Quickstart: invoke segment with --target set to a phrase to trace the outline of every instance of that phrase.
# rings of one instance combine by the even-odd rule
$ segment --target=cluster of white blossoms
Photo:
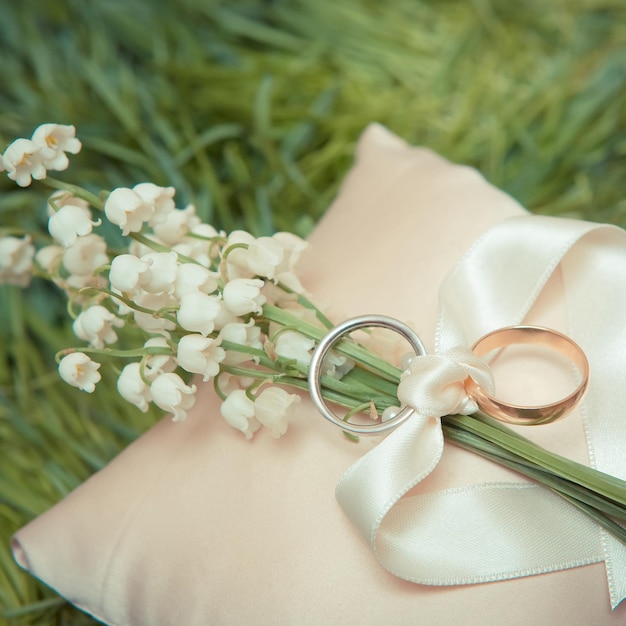
[[[65,350],[59,364],[60,375],[67,383],[91,394],[102,377],[96,354],[128,357],[116,382],[121,396],[145,412],[151,403],[172,414],[175,421],[183,421],[194,403],[197,387],[191,374],[213,384],[222,399],[221,412],[226,421],[249,437],[263,425],[275,438],[286,432],[288,418],[301,397],[275,385],[290,377],[304,378],[315,340],[263,316],[267,306],[293,311],[294,321],[302,317],[302,307],[296,300],[303,290],[293,268],[307,244],[289,232],[258,238],[245,231],[220,232],[200,220],[192,205],[176,209],[174,188],[143,182],[131,188],[118,188],[97,197],[69,184],[53,193],[48,199],[48,231],[51,241],[36,251],[30,237],[0,236],[0,283],[27,285],[32,274],[54,281],[69,297],[75,335],[89,346]],[[66,169],[66,153],[81,149],[72,127],[45,124],[35,131],[31,140],[17,140],[6,149],[2,162],[10,177],[23,187],[35,179],[45,180],[46,169]],[[98,230],[103,221],[93,217],[96,210],[127,236],[128,248],[112,251]],[[326,374],[339,379],[354,363],[334,353],[328,361]],[[143,347],[130,350],[120,349],[118,334],[143,330]],[[311,313],[307,322],[321,325]]]
[[[0,161],[0,171],[6,170],[8,177],[15,181],[19,186],[24,187],[30,185],[32,179],[40,180],[46,178],[47,170],[61,171],[67,169],[70,161],[65,153],[77,154],[81,148],[81,143],[75,136],[75,129],[73,125],[41,124],[33,133],[30,139],[19,138],[12,142],[5,150]]]
[[[35,130],[30,139],[22,138],[17,139],[8,146],[0,158],[0,171],[7,171],[7,176],[23,187],[30,185],[33,178],[40,180],[45,178],[48,170],[61,171],[67,169],[69,162],[66,152],[77,154],[81,148],[81,143],[75,136],[75,126],[54,124],[42,124]],[[35,250],[29,235],[23,237],[7,236],[0,239],[0,283],[12,284],[24,287],[28,285],[32,272]]]

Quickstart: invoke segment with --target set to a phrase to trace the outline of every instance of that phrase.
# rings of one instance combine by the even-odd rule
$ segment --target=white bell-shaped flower
[[[117,306],[117,316],[123,317],[134,313],[134,309],[126,304],[127,303],[119,298],[113,297],[111,298],[111,302]],[[126,297],[122,292],[114,287],[110,286],[111,292],[119,296]],[[136,299],[139,296],[135,296]]]
[[[176,359],[179,365],[188,372],[193,373],[202,374],[204,382],[217,375],[219,371],[220,364],[224,359],[226,353],[220,346],[221,340],[209,338],[198,334],[190,334],[182,336],[178,344]]]
[[[47,210],[48,217],[52,216],[56,211],[64,206],[69,205],[77,206],[85,208],[89,208],[89,203],[83,199],[73,195],[70,191],[62,190],[57,190],[49,196]]]
[[[38,250],[35,255],[35,261],[39,266],[42,269],[46,272],[51,275],[57,272],[59,266],[62,261],[63,253],[64,252],[62,247],[57,245],[48,245]]]
[[[129,294],[131,297],[136,296],[143,292],[146,284],[148,284],[151,278],[151,263],[147,260],[139,258],[131,254],[120,254],[113,258],[109,272],[109,280],[112,288],[124,294]]]
[[[133,362],[126,365],[123,369],[117,381],[117,390],[124,399],[138,407],[142,412],[146,412],[152,399],[149,385],[143,379],[141,375],[141,364],[138,362]]]
[[[79,236],[84,236],[92,232],[92,228],[101,224],[101,220],[94,221],[88,208],[78,205],[66,204],[50,216],[48,222],[48,229],[53,238],[64,247],[66,248],[74,244]]]
[[[140,195],[131,189],[127,188],[116,188],[111,192],[104,205],[105,214],[108,219],[122,229],[122,234],[126,235],[130,232],[138,232],[142,229],[143,225],[151,219],[154,213],[154,208],[151,204],[144,202]]]
[[[0,238],[0,284],[10,284],[22,287],[26,287],[30,281],[35,251],[29,235],[22,238],[10,236]]]
[[[92,233],[83,237],[79,237],[73,245],[65,249],[63,256],[63,264],[70,274],[74,274],[82,276],[92,275],[95,270],[109,262],[109,258],[106,252],[107,248],[105,240],[100,236]]]
[[[162,216],[159,222],[154,221],[153,226],[153,230],[156,236],[166,245],[171,246],[181,242],[191,229],[200,224],[201,220],[195,213],[195,207],[190,204],[184,209],[175,209],[172,202],[172,210]]]
[[[354,368],[355,362],[351,359],[334,350],[330,350],[326,356],[322,364],[322,374],[330,377],[339,380]]]
[[[82,144],[75,136],[75,127],[72,125],[63,125],[51,123],[47,123],[39,126],[34,132],[31,139],[36,145],[40,147],[43,164],[47,169],[59,171],[65,170],[69,165],[69,160],[65,153],[77,154],[81,150]]]
[[[151,311],[151,313],[134,310],[133,315],[135,323],[141,328],[148,332],[155,333],[174,330],[177,324],[170,319],[159,314],[160,311],[167,309],[172,309],[172,315],[174,315],[173,311],[178,303],[173,297],[167,294],[157,294],[143,293],[133,299],[135,304]]]
[[[143,256],[141,260],[150,264],[150,272],[149,277],[142,286],[147,292],[157,294],[161,293],[172,294],[174,291],[174,285],[178,271],[178,258],[176,252],[152,252]]]
[[[241,389],[242,379],[241,377],[228,373],[222,370],[219,374],[219,377],[215,379],[216,381],[216,385],[224,396],[228,396],[235,391]],[[247,384],[252,384],[253,381],[249,380]]]
[[[174,296],[179,300],[186,294],[198,291],[206,294],[210,294],[216,290],[218,285],[218,276],[203,266],[195,263],[180,263],[177,267],[177,272],[174,284]]]
[[[2,156],[2,161],[3,169],[6,170],[8,177],[16,182],[20,187],[26,187],[30,185],[32,179],[40,180],[46,178],[46,168],[44,166],[40,147],[31,140],[21,138],[12,142],[6,149]]]
[[[244,433],[247,439],[252,438],[253,433],[261,426],[255,416],[255,411],[254,402],[247,396],[245,391],[241,389],[237,389],[229,394],[220,406],[220,413],[228,424]]]
[[[91,393],[95,390],[95,385],[101,380],[101,376],[98,370],[102,364],[93,361],[85,354],[81,352],[73,352],[62,358],[58,367],[60,376],[65,382],[86,392]]]
[[[241,346],[246,346],[257,349],[262,349],[263,346],[260,340],[261,331],[258,327],[254,325],[254,320],[250,320],[246,323],[238,322],[232,322],[224,326],[220,331],[219,336],[222,341],[226,341],[237,344]],[[254,360],[254,357],[247,353],[234,350],[228,350],[224,359],[224,363],[230,365],[236,365],[247,361]]]
[[[144,348],[151,348],[155,347],[168,349],[171,354],[157,354],[144,357],[144,371],[148,379],[152,380],[158,375],[162,373],[172,372],[176,369],[177,365],[176,361],[172,354],[170,345],[165,337],[154,337],[147,340],[144,344]]]
[[[143,258],[145,255],[149,254],[154,251],[154,248],[142,242],[137,241],[133,238],[129,243],[127,252],[139,258]],[[151,234],[148,233],[144,235],[145,239],[146,239],[160,245],[161,243],[158,239]]]
[[[103,348],[105,344],[110,344],[117,341],[117,335],[114,328],[123,326],[124,322],[104,307],[100,305],[94,305],[81,312],[74,321],[72,327],[75,334],[81,339],[88,342],[94,347],[99,349]]]
[[[295,266],[303,251],[308,247],[308,243],[299,237],[291,233],[283,232],[278,232],[273,235],[272,239],[278,241],[282,244],[284,252],[282,261],[275,269],[273,280],[277,283],[281,283],[288,287],[297,293],[303,292],[304,290],[295,272]]]
[[[223,298],[220,302],[220,311],[214,320],[215,326],[215,330],[219,330],[223,329],[226,325],[240,321],[238,317],[228,310],[224,303]]]
[[[246,263],[249,269],[256,275],[270,279],[274,279],[277,268],[282,264],[285,254],[284,246],[277,240],[271,237],[260,237],[253,242],[248,248],[246,258]]]
[[[175,204],[173,199],[175,194],[175,187],[160,187],[150,182],[138,183],[133,187],[133,191],[139,195],[144,202],[152,207],[152,216],[150,220],[151,224],[161,223],[166,220],[168,215],[175,209]]]
[[[277,337],[275,343],[275,350],[277,355],[286,359],[295,360],[301,365],[308,366],[312,357],[311,351],[315,344],[314,340],[307,337],[299,332],[291,330],[287,330],[280,333]]]
[[[248,231],[236,230],[229,233],[224,249],[224,256],[222,261],[226,266],[226,276],[231,280],[242,278],[254,278],[254,273],[246,264],[247,248],[256,240]]]
[[[251,278],[257,276],[270,279],[274,278],[276,268],[280,266],[284,259],[285,249],[281,242],[271,237],[261,237],[256,239],[243,231],[235,231],[237,237],[230,236],[227,245],[242,244],[247,247],[233,248],[226,258],[229,279],[244,278]]]
[[[260,279],[241,278],[232,280],[226,284],[223,290],[223,297],[225,305],[232,314],[238,316],[242,316],[251,313],[261,313],[263,304],[266,302],[266,297],[260,292],[265,282]]]
[[[263,390],[255,399],[254,404],[255,416],[262,425],[269,429],[272,437],[278,438],[286,432],[289,418],[292,413],[294,408],[300,401],[300,397],[294,394],[290,394],[280,387],[272,386]]]
[[[184,421],[187,417],[187,411],[195,404],[195,394],[197,390],[196,385],[187,386],[180,376],[174,373],[165,373],[158,376],[150,385],[150,391],[153,402],[163,410],[173,414],[173,421],[177,422]]]
[[[179,324],[186,330],[194,332],[198,332],[205,336],[212,332],[215,327],[215,320],[222,311],[221,306],[220,297],[206,294],[197,291],[183,295],[180,301],[180,307],[177,313],[177,319]]]
[[[201,223],[196,226],[192,226],[190,232],[189,236],[185,236],[172,245],[172,249],[178,253],[194,260],[199,264],[209,268],[213,259],[219,255],[219,247],[213,239],[220,236],[214,228],[207,224]]]

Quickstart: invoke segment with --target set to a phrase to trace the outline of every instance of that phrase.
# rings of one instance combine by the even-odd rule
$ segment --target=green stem
[[[165,312],[166,309],[155,310],[140,306],[133,301],[120,294],[116,293],[111,290],[104,288],[86,287],[80,290],[81,293],[89,291],[94,291],[107,294],[112,298],[117,299],[136,311],[148,314],[160,318],[166,319],[178,325],[176,317]]]
[[[131,232],[128,236],[136,241],[157,252],[172,252],[172,248],[159,243],[140,233]],[[176,252],[178,260],[184,263],[191,263],[203,266],[203,265],[191,257],[182,254],[178,252]]]
[[[480,455],[530,478],[556,493],[578,508],[619,540],[626,545],[626,530],[613,519],[626,519],[626,509],[598,495],[593,489],[589,489],[514,455],[494,444],[457,427],[448,425],[446,417],[442,427],[446,439],[472,452]]]
[[[369,371],[361,368],[355,365],[355,367],[343,376],[341,380],[347,383],[354,381],[371,390],[376,390],[392,398],[395,403],[398,403],[397,396],[397,384],[383,379]]]
[[[374,372],[384,379],[397,384],[400,378],[401,370],[373,354],[364,348],[350,341],[344,339],[338,342],[334,348],[338,352],[348,356],[358,362],[360,366]],[[270,305],[264,305],[263,310],[263,316],[267,319],[283,325],[297,326],[300,333],[317,341],[321,340],[327,333],[326,329],[314,326],[283,309]]]
[[[326,388],[323,393],[325,399],[330,402],[348,409],[352,409],[357,406],[365,404],[369,406],[369,401],[366,403],[363,402],[362,397],[356,397]],[[308,392],[309,388],[307,380],[305,379],[285,375],[276,378],[276,383],[285,386],[291,387]]]
[[[75,185],[50,177],[45,177],[41,182],[55,189],[67,191],[73,195],[86,201],[95,208],[99,210],[103,210],[104,204],[98,196],[79,186]]]
[[[163,355],[172,356],[172,350],[164,347],[145,347],[127,350],[107,348],[77,347],[69,347],[58,352],[55,356],[55,360],[57,364],[62,357],[72,353],[81,352],[88,354],[97,354],[109,357],[132,358],[137,357],[141,357],[149,355]]]
[[[546,450],[498,423],[493,419],[483,415],[465,416],[445,416],[444,422],[461,428],[499,446],[504,449],[561,477],[575,482],[580,485],[592,490],[614,502],[626,506],[626,481],[624,481]]]
[[[314,311],[317,318],[326,328],[330,330],[335,326],[324,314],[324,313],[307,298],[303,294],[296,292],[282,283],[278,282],[277,286],[284,291],[289,294],[295,295],[297,298],[297,302],[304,307]]]
[[[563,477],[507,451],[493,443],[456,427],[448,425],[444,422],[443,426],[444,434],[448,439],[462,446],[482,454],[486,455],[503,464],[507,461],[513,460],[515,464],[515,469],[529,475],[526,471],[519,468],[527,468],[528,472],[533,472],[533,478],[543,483],[549,483],[553,488],[566,492],[579,498],[588,504],[600,509],[609,516],[619,519],[626,519],[626,509],[621,505],[576,482]]]

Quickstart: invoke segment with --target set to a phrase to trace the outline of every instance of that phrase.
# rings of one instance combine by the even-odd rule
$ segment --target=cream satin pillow
[[[251,442],[223,422],[211,386],[206,384],[187,422],[175,424],[166,418],[60,503],[16,534],[13,548],[17,562],[95,618],[114,625],[295,624],[472,624],[491,625],[562,624],[586,626],[626,623],[626,605],[611,613],[603,563],[547,574],[491,584],[434,588],[403,582],[384,571],[334,500],[334,485],[349,466],[376,444],[374,439],[351,444],[305,400],[284,438],[277,440],[260,431]],[[451,164],[426,149],[410,147],[377,124],[368,127],[358,146],[357,160],[337,199],[311,237],[311,250],[300,271],[306,287],[335,320],[362,313],[384,313],[412,323],[431,350],[434,333],[439,283],[477,236],[494,223],[524,211],[509,197],[489,185],[475,170]],[[419,488],[424,491],[512,477],[505,470],[448,445],[441,464]],[[556,451],[585,462],[586,450],[579,416],[533,432],[533,437]],[[532,320],[557,328],[562,325],[562,288],[557,274],[533,311]],[[519,384],[512,378],[509,391]]]

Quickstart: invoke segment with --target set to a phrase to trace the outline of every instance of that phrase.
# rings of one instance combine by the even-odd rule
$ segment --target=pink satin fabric
[[[211,386],[206,384],[189,419],[180,425],[164,419],[67,498],[17,533],[13,549],[18,562],[73,602],[107,623],[116,625],[293,624],[472,624],[491,625],[562,624],[588,626],[626,623],[626,605],[611,613],[603,563],[548,574],[489,584],[435,588],[406,583],[386,573],[343,514],[334,497],[335,484],[347,468],[377,443],[373,438],[351,444],[305,400],[287,434],[279,441],[260,431],[251,442],[223,422]],[[311,237],[311,251],[303,260],[301,275],[313,298],[337,320],[363,313],[383,313],[411,322],[431,350],[436,322],[438,285],[475,239],[490,225],[524,210],[509,197],[491,186],[474,170],[453,164],[425,149],[410,147],[378,125],[369,126],[359,143],[356,165],[348,176],[337,199]],[[449,445],[437,470],[418,487],[423,492],[489,480],[514,479],[511,473]],[[554,450],[584,462],[586,451],[579,415],[527,434]],[[556,274],[528,321],[559,328],[562,323],[562,287]],[[502,380],[501,393],[519,393],[526,381],[511,376]],[[561,384],[552,372],[545,376],[545,390]]]

